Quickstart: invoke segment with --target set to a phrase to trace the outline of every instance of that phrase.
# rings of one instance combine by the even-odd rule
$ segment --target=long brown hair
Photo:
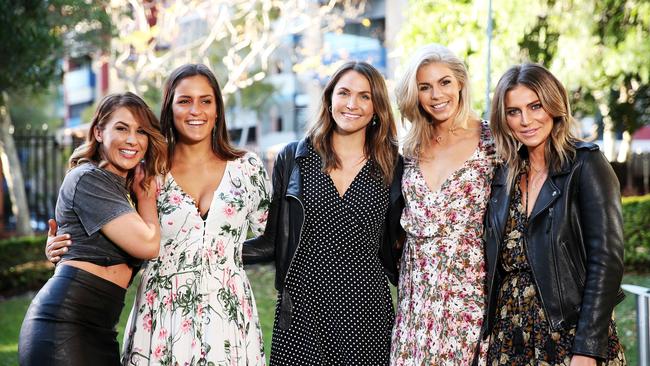
[[[541,65],[527,63],[510,67],[500,79],[495,90],[491,108],[490,125],[499,157],[508,168],[508,187],[512,186],[522,167],[523,160],[519,153],[522,144],[515,138],[508,125],[506,115],[505,99],[508,92],[519,85],[525,86],[536,93],[544,110],[551,115],[553,122],[551,133],[545,144],[544,153],[547,166],[552,170],[557,171],[575,155],[574,141],[580,140],[576,136],[577,124],[571,113],[568,95],[562,83],[549,71]]]
[[[430,122],[431,118],[423,109],[419,102],[418,95],[417,72],[422,66],[434,63],[438,63],[444,65],[450,69],[461,87],[459,98],[458,111],[454,119],[454,125],[467,129],[470,118],[477,118],[475,114],[471,109],[470,90],[470,83],[467,69],[463,61],[454,54],[446,47],[436,43],[423,46],[415,52],[402,76],[397,83],[395,92],[398,106],[402,116],[411,122],[412,126],[405,136],[403,146],[405,156],[416,156],[425,142],[433,139],[433,126]]]
[[[94,130],[103,130],[114,112],[120,108],[127,108],[135,118],[148,137],[148,143],[144,158],[144,169],[145,177],[141,183],[142,187],[146,189],[145,183],[149,181],[150,177],[162,174],[166,171],[167,157],[164,138],[161,133],[159,121],[145,102],[134,93],[127,92],[119,94],[110,94],[103,98],[95,111],[85,143],[75,149],[69,160],[69,168],[71,169],[83,163],[91,163],[102,168],[107,164],[100,148],[101,144],[95,137]],[[133,169],[127,174],[127,184],[129,187],[133,179]]]
[[[174,124],[174,119],[172,106],[177,85],[184,79],[190,77],[199,75],[205,77],[211,86],[215,96],[217,117],[211,135],[211,144],[213,152],[220,158],[226,160],[231,160],[243,156],[245,152],[233,146],[229,139],[225,118],[225,108],[223,98],[218,81],[212,71],[206,66],[202,64],[185,64],[175,69],[167,79],[164,86],[160,118],[162,131],[168,142],[168,152],[169,158],[167,167],[171,170],[171,163],[175,145],[178,139],[178,132]]]
[[[340,167],[341,162],[332,145],[332,136],[336,128],[336,123],[329,109],[332,103],[332,96],[335,86],[344,74],[351,71],[357,72],[365,77],[369,82],[374,113],[377,117],[377,124],[369,123],[366,129],[364,151],[367,158],[373,162],[379,176],[387,186],[392,181],[394,168],[398,152],[395,121],[392,111],[384,78],[378,70],[366,62],[351,61],[342,65],[332,76],[325,87],[322,93],[318,116],[307,133],[308,138],[323,161],[323,171],[329,171]]]

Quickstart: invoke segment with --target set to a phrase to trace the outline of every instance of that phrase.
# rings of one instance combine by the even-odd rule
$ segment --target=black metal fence
[[[44,131],[25,130],[14,132],[14,139],[22,171],[32,227],[40,232],[47,229],[47,219],[53,217],[59,188],[66,170],[67,161],[71,148],[62,146],[51,133]],[[3,181],[3,210],[4,231],[14,231],[16,220],[11,211],[11,203],[6,183]]]

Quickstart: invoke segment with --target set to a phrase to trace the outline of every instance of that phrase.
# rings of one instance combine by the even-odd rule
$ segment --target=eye
[[[348,95],[348,92],[344,90],[339,90],[337,93],[337,95],[339,95],[343,96]]]
[[[212,100],[210,99],[206,99],[202,100],[202,103],[205,104],[211,104],[212,102]]]
[[[517,109],[509,109],[511,110],[507,110],[506,113],[507,116],[515,116],[519,114],[521,112]]]
[[[116,126],[116,130],[119,131],[127,131],[127,128],[124,126],[122,125],[118,125],[120,126]]]
[[[536,103],[531,106],[532,111],[533,110],[538,110],[542,108],[542,107],[541,103]]]
[[[144,129],[140,128],[137,131],[137,133],[143,135],[147,135],[146,131]]]
[[[431,87],[428,85],[424,84],[419,86],[419,91],[425,91],[429,89]]]
[[[182,100],[178,100],[177,103],[178,104],[188,104],[189,102],[189,100],[185,99],[180,99]]]
[[[451,80],[447,79],[445,79],[441,81],[441,85],[444,86],[445,86],[451,83]]]
[[[362,98],[365,100],[371,100],[371,96],[366,94],[365,94],[361,96],[363,97]]]

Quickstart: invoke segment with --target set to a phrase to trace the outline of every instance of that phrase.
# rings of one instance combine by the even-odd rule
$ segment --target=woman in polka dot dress
[[[396,130],[384,81],[380,73],[372,66],[363,62],[351,62],[342,66],[332,77],[323,91],[320,116],[304,140],[288,145],[278,156],[273,173],[274,192],[267,226],[264,236],[247,242],[244,251],[244,260],[249,262],[276,259],[276,283],[279,293],[274,325],[270,365],[387,365],[394,314],[386,272],[394,276],[396,270],[392,249],[398,230],[388,228],[398,226],[400,209],[399,200],[400,165],[395,138]]]
[[[445,47],[433,44],[423,47],[413,57],[396,90],[398,104],[403,116],[413,123],[403,145],[405,162],[402,189],[406,204],[401,221],[407,234],[400,270],[399,295],[395,327],[392,340],[391,365],[429,365],[448,366],[471,365],[475,357],[485,310],[485,264],[483,250],[483,219],[488,200],[495,161],[494,146],[487,123],[475,117],[470,108],[468,74],[463,62]]]

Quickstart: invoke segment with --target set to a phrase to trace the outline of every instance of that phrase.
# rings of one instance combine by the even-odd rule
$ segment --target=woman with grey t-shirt
[[[166,152],[158,121],[144,101],[134,93],[111,94],[102,100],[93,118],[86,143],[75,150],[70,159],[70,168],[61,186],[56,207],[56,217],[60,232],[68,235],[76,243],[61,258],[53,276],[33,299],[22,324],[19,342],[20,365],[120,365],[119,350],[115,328],[124,304],[124,294],[141,260],[157,256],[160,242],[160,231],[155,203],[155,190],[148,186],[149,179],[163,172],[166,162]],[[129,188],[133,188],[138,204],[137,211],[130,197]],[[145,164],[138,165],[144,157]]]

